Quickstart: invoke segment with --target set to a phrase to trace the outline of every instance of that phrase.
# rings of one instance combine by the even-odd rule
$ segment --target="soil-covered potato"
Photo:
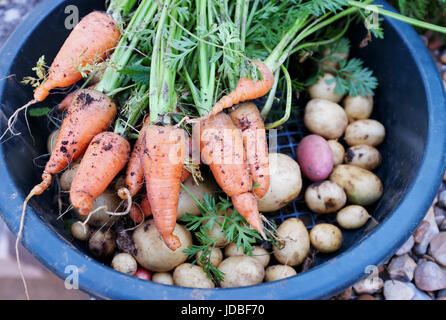
[[[336,140],[328,140],[327,142],[329,146],[332,151],[334,163],[334,165],[342,164],[344,162],[345,152],[343,145]]]
[[[93,201],[92,210],[93,211],[100,207],[106,206],[108,211],[113,212],[119,210],[121,200],[113,190],[106,189],[106,191]],[[98,211],[91,215],[87,223],[91,226],[98,227],[109,227],[121,217],[117,216],[112,216],[106,213],[104,209]],[[74,210],[81,221],[85,221],[89,215],[80,215],[75,207]]]
[[[175,285],[183,287],[198,288],[214,288],[215,286],[211,279],[207,275],[200,266],[189,264],[191,263],[183,263],[175,268],[173,275],[173,281]]]
[[[342,245],[342,233],[339,228],[334,225],[326,223],[322,223],[317,225],[311,229],[310,234],[310,239],[312,246],[321,252],[326,253],[331,253],[339,250]]]
[[[322,99],[312,99],[307,104],[305,108],[304,121],[305,126],[313,133],[321,136],[327,139],[338,139],[343,135],[348,123],[347,115],[342,107],[336,103]]]
[[[383,185],[379,178],[372,172],[356,166],[348,165],[337,165],[334,169],[328,180],[335,182],[345,190],[348,199],[351,203],[366,206],[374,203],[383,195]]]
[[[79,164],[75,164],[63,172],[63,174],[61,175],[59,180],[60,186],[63,191],[68,191],[71,189],[71,185],[77,170],[79,166]]]
[[[152,275],[152,281],[158,283],[168,285],[174,285],[172,274],[168,272],[157,272]]]
[[[98,229],[92,232],[88,242],[88,246],[91,253],[99,258],[105,258],[113,254],[115,250],[116,246],[116,235],[113,230],[109,230],[103,231]]]
[[[349,146],[363,145],[367,145],[375,147],[381,144],[385,137],[385,128],[379,121],[368,119],[360,120],[353,122],[346,127],[344,139]]]
[[[265,271],[265,282],[270,282],[279,280],[287,278],[296,275],[297,273],[294,268],[291,267],[287,265],[283,265],[279,264],[277,265],[273,265],[268,267]]]
[[[290,157],[284,154],[278,153],[269,153],[270,173],[270,183],[269,188],[264,197],[258,200],[258,207],[260,212],[271,212],[276,211],[284,207],[298,196],[302,188],[302,180],[300,168],[298,163]]]
[[[265,267],[269,264],[270,259],[270,255],[268,251],[262,247],[260,246],[253,246],[252,255],[250,255],[246,253],[244,253],[242,247],[237,247],[236,243],[230,243],[225,249],[225,257],[240,256],[249,256],[255,259],[261,264]]]
[[[277,235],[281,242],[279,246],[274,246],[273,249],[275,258],[281,263],[291,266],[295,266],[301,264],[307,256],[310,248],[310,243],[309,234],[304,224],[300,219],[294,218],[289,218],[280,225],[277,230]]]
[[[340,209],[346,204],[347,198],[343,188],[331,181],[315,182],[307,188],[305,194],[305,201],[309,209],[314,212],[322,214],[335,212]]]
[[[321,77],[320,77],[316,83],[308,88],[308,91],[312,99],[323,99],[337,103],[342,100],[343,96],[335,93],[336,83],[335,78],[331,73],[326,73]]]
[[[185,190],[181,187],[179,196],[177,214],[177,218],[178,220],[187,213],[198,215],[201,213],[196,203]],[[197,185],[194,180],[192,175],[183,182],[183,183],[199,201],[202,201],[205,194],[210,194],[214,193],[216,189],[214,185],[210,183],[206,182],[201,182]]]
[[[368,170],[373,170],[378,167],[381,163],[382,157],[379,151],[375,148],[371,146],[367,145],[358,145],[349,148],[345,156],[345,163],[350,165],[354,165]]]
[[[255,259],[251,257],[245,256],[233,256],[227,258],[220,263],[218,269],[224,273],[224,281],[219,282],[222,288],[239,287],[254,285],[259,284],[263,281],[265,273],[264,267]]]
[[[212,266],[216,267],[220,264],[223,259],[223,253],[221,249],[216,247],[215,247],[211,249],[211,251],[209,259],[211,261],[209,261]],[[198,265],[202,266],[202,264],[200,260],[199,259],[202,253],[202,251],[201,251],[196,254],[196,258],[198,262]]]
[[[133,256],[127,253],[119,253],[113,257],[111,264],[112,268],[116,270],[117,271],[130,275],[134,275],[136,273],[137,269],[138,266],[136,261],[133,257]]]
[[[175,228],[173,234],[179,238],[181,245],[179,248],[173,251],[166,246],[159,233],[153,221],[154,220],[148,220],[134,230],[133,236],[133,240],[135,244],[134,257],[140,265],[149,270],[156,272],[163,272],[172,270],[177,266],[185,262],[187,258],[183,251],[192,245],[192,237],[190,232],[183,226],[177,223]]]
[[[349,122],[353,122],[357,120],[368,119],[373,111],[373,98],[371,95],[363,96],[359,95],[355,97],[351,96],[346,97],[344,101],[344,109],[347,115]]]
[[[367,222],[370,217],[369,213],[367,211],[364,207],[357,205],[351,205],[344,208],[338,212],[336,218],[337,222],[342,228],[347,229],[356,229],[362,227]]]

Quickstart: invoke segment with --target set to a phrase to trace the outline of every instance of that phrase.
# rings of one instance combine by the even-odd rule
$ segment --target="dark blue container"
[[[378,266],[392,255],[405,241],[421,221],[430,205],[440,184],[444,168],[445,138],[445,97],[442,83],[433,60],[416,33],[410,26],[396,21],[386,20],[384,24],[385,40],[374,40],[364,49],[353,49],[353,55],[362,58],[374,72],[380,83],[375,99],[375,113],[373,117],[385,125],[387,132],[385,143],[380,148],[384,161],[377,173],[383,181],[385,193],[373,212],[378,224],[374,227],[370,224],[362,229],[344,233],[345,240],[340,252],[335,256],[324,256],[317,261],[317,266],[306,272],[285,280],[249,287],[230,289],[191,289],[162,285],[137,279],[117,272],[91,258],[82,245],[72,241],[57,217],[54,188],[31,201],[26,217],[22,244],[47,267],[63,279],[69,275],[71,265],[80,269],[79,277],[81,289],[99,298],[124,299],[316,299],[327,298],[336,294],[365,276],[372,270],[369,266]],[[63,27],[67,15],[64,11],[67,5],[77,5],[81,17],[94,9],[103,9],[103,0],[78,1],[48,0],[35,9],[4,46],[0,54],[0,96],[2,125],[1,132],[5,131],[5,121],[17,107],[25,104],[32,96],[31,88],[20,84],[20,80],[29,74],[39,57],[44,53],[48,62],[52,60],[70,31]],[[35,142],[29,134],[24,117],[20,117],[15,128],[21,135],[0,144],[0,209],[2,217],[14,233],[18,232],[21,209],[24,198],[32,187],[40,181],[41,170],[35,167],[33,159],[46,152],[46,140],[49,130],[40,119],[30,119],[30,126]],[[364,29],[359,27],[352,35],[353,44],[358,44],[364,35]],[[51,106],[60,101],[62,96],[53,95],[39,106]]]

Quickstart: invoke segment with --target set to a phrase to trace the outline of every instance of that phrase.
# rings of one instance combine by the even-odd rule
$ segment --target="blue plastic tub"
[[[80,288],[91,295],[101,298],[122,299],[318,299],[333,296],[367,275],[368,265],[378,266],[397,250],[414,230],[426,213],[440,184],[444,168],[445,140],[445,97],[442,83],[433,60],[416,33],[409,25],[387,19],[384,24],[385,40],[374,40],[366,49],[353,49],[353,54],[363,59],[379,79],[380,85],[376,92],[376,107],[373,117],[386,125],[387,135],[385,142],[380,148],[384,161],[377,173],[383,181],[385,193],[372,212],[379,224],[373,228],[370,224],[356,231],[344,232],[345,243],[337,255],[319,256],[313,269],[284,280],[250,287],[230,289],[191,289],[162,285],[137,279],[117,272],[90,257],[81,243],[73,242],[57,217],[54,188],[31,201],[25,221],[23,244],[39,260],[61,278],[66,278],[69,266],[79,267]],[[32,89],[19,83],[23,77],[28,75],[42,53],[51,62],[69,32],[63,25],[67,15],[64,11],[67,5],[78,5],[81,17],[94,9],[103,9],[104,0],[80,1],[51,0],[43,3],[32,12],[4,46],[0,54],[0,90],[2,133],[5,128],[5,119],[32,97]],[[46,139],[50,130],[41,119],[29,119],[35,142],[29,134],[23,116],[16,125],[16,130],[24,134],[0,144],[0,209],[2,217],[14,233],[18,231],[22,202],[33,185],[40,181],[41,169],[35,167],[33,159],[46,152]],[[354,31],[351,36],[355,45],[365,36],[362,27]],[[61,100],[62,96],[52,95],[42,106],[53,105]],[[297,144],[299,137],[286,135],[292,148]],[[305,214],[292,212],[278,217],[282,218]],[[293,149],[283,145],[282,152],[293,153]],[[15,77],[4,78],[13,73]]]

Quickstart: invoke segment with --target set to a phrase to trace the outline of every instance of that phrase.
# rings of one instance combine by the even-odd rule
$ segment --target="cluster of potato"
[[[333,75],[326,73],[308,90],[311,98],[305,107],[304,124],[312,134],[302,139],[297,151],[298,162],[304,175],[313,182],[305,191],[305,203],[311,211],[317,214],[324,214],[337,213],[336,218],[337,224],[344,229],[354,229],[362,227],[370,217],[365,207],[375,203],[383,195],[383,186],[381,181],[372,171],[380,165],[382,160],[381,154],[376,147],[382,143],[385,137],[385,128],[380,122],[370,119],[373,109],[373,96],[344,97],[335,93],[335,83]],[[338,250],[342,244],[342,232],[338,227],[332,224],[324,223],[315,226],[310,232],[310,242],[318,251],[328,253]],[[339,104],[343,99],[343,107]],[[346,151],[344,145],[348,146]]]

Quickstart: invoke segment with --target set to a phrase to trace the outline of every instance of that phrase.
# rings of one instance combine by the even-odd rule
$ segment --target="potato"
[[[165,244],[160,235],[152,219],[147,221],[137,228],[135,230],[133,234],[133,240],[135,244],[136,251],[134,252],[134,256],[138,263],[145,268],[155,272],[163,272],[172,270],[177,266],[186,261],[187,257],[182,251],[192,245],[192,237],[190,232],[183,226],[177,223],[173,233],[175,235],[180,239],[181,245],[179,248],[174,251],[170,250]]]
[[[252,255],[246,254],[243,251],[242,247],[237,248],[237,245],[234,243],[230,243],[225,249],[225,255],[226,257],[237,256],[249,256],[255,259],[261,264],[265,267],[269,264],[270,259],[270,255],[268,251],[262,247],[260,246],[253,246]]]
[[[308,88],[308,91],[312,99],[322,99],[334,102],[336,103],[342,100],[343,96],[335,93],[336,84],[335,77],[329,73],[325,73],[316,83]]]
[[[287,278],[293,276],[297,274],[294,268],[291,267],[287,265],[282,265],[278,264],[280,265],[274,265],[267,268],[265,272],[265,282],[270,282],[279,280]]]
[[[57,140],[60,130],[53,130],[48,137],[47,142],[47,149],[49,153],[50,154],[51,154],[54,148],[57,141]]]
[[[336,211],[340,209],[346,204],[347,198],[343,188],[331,181],[320,182],[314,183],[307,188],[305,194],[305,201],[307,205],[310,210],[316,213],[331,213]]]
[[[152,281],[158,283],[168,285],[174,285],[174,283],[172,275],[168,272],[157,272],[152,275]]]
[[[291,266],[295,266],[301,264],[307,256],[310,248],[310,243],[308,231],[302,221],[296,218],[289,218],[280,225],[277,230],[277,234],[281,242],[280,247],[274,246],[273,249],[275,258],[281,263]]]
[[[336,103],[321,99],[313,99],[308,102],[305,108],[304,119],[304,124],[312,133],[317,134],[327,139],[338,139],[343,135],[348,123],[347,116],[343,108]]]
[[[256,259],[263,267],[267,267],[270,261],[270,254],[267,250],[260,246],[254,246],[253,249],[252,254],[252,258]]]
[[[65,191],[69,191],[71,189],[71,185],[77,170],[79,166],[79,164],[74,164],[76,165],[73,165],[69,168],[63,172],[63,173],[60,177],[59,181],[61,189]]]
[[[216,247],[212,249],[211,248],[210,258],[209,256],[210,264],[215,267],[216,267],[220,264],[223,259],[223,254],[221,249]],[[202,253],[202,251],[201,251],[196,254],[196,258],[198,262],[199,265],[202,266],[201,261],[200,263],[199,259]]]
[[[221,227],[218,223],[214,223],[211,229],[205,231],[209,238],[218,239],[216,243],[216,247],[222,247],[226,245],[227,245],[228,241]],[[223,223],[224,217],[216,219],[218,222]],[[233,210],[229,209],[228,208],[227,214],[231,214]],[[222,215],[226,213],[224,212],[218,212],[218,214]],[[206,221],[202,222],[206,224]]]
[[[375,148],[371,146],[367,145],[358,145],[349,148],[345,156],[345,163],[350,165],[354,165],[368,170],[372,170],[376,168],[381,164],[382,158],[380,152]]]
[[[74,237],[75,238],[82,241],[86,241],[89,238],[90,234],[90,228],[88,224],[85,224],[85,225],[81,222],[79,221],[75,221],[71,226],[71,232]]]
[[[116,247],[116,233],[112,230],[103,231],[101,230],[95,230],[91,235],[88,242],[88,246],[93,255],[100,258],[105,258],[111,255],[114,251]]]
[[[333,163],[334,161],[333,154],[326,140],[320,136],[312,134],[305,137],[301,140],[297,148],[297,159],[303,174],[312,181],[321,181],[327,178],[333,169]]]
[[[290,157],[284,154],[276,153],[269,153],[270,173],[270,183],[269,188],[264,197],[258,200],[258,209],[262,212],[272,212],[280,209],[288,204],[298,196],[302,188],[302,179],[299,164]]]
[[[334,161],[334,165],[342,164],[344,162],[345,150],[342,144],[340,143],[336,140],[328,140],[327,142],[332,152]]]
[[[105,206],[107,207],[107,210],[112,212],[118,210],[121,200],[114,191],[107,189],[106,191],[93,201],[92,210],[93,211],[100,207]],[[112,216],[106,213],[105,210],[100,210],[91,215],[87,223],[91,226],[98,227],[109,227],[121,217],[117,216]],[[89,215],[80,215],[75,207],[74,210],[81,221],[85,221]]]
[[[342,233],[339,228],[331,224],[326,223],[322,223],[317,225],[311,229],[310,234],[310,239],[312,246],[321,252],[326,253],[331,253],[337,251],[342,245]]]
[[[111,263],[112,268],[116,270],[117,271],[130,275],[134,275],[136,273],[138,266],[136,261],[133,257],[133,256],[127,253],[119,253],[113,257],[113,259]]]
[[[201,213],[196,203],[182,187],[181,187],[179,196],[177,214],[177,220],[187,213],[198,215]],[[199,201],[202,201],[204,196],[206,193],[211,194],[215,192],[216,188],[212,183],[200,182],[199,186],[195,182],[192,176],[191,176],[183,182],[183,183]]]
[[[242,247],[237,247],[237,244],[235,243],[231,243],[225,248],[224,253],[225,257],[240,256],[244,256],[245,254]]]
[[[361,227],[367,222],[370,217],[369,213],[367,211],[364,207],[357,205],[351,205],[344,208],[338,212],[336,218],[337,222],[342,228],[347,229],[356,229]]]
[[[368,119],[373,111],[373,98],[371,95],[363,96],[350,96],[346,97],[344,101],[344,109],[347,115],[349,122],[353,122],[357,120]]]
[[[347,59],[349,55],[349,51],[348,48],[346,52],[337,52],[331,53],[331,48],[327,48],[323,53],[324,58],[329,56],[337,58],[338,59],[325,59],[321,65],[321,70],[324,72],[330,72],[334,71],[330,68],[339,69],[339,61]]]
[[[381,181],[374,173],[356,166],[348,165],[337,165],[328,179],[334,182],[343,187],[347,195],[347,198],[351,203],[366,206],[375,202],[383,195],[383,186]]]
[[[254,285],[259,284],[263,281],[265,273],[263,266],[255,259],[251,257],[245,256],[232,256],[234,257],[229,257],[222,261],[218,268],[218,269],[224,273],[224,281],[219,282],[222,288],[236,287],[240,287]]]
[[[349,146],[363,145],[367,145],[375,147],[381,144],[385,137],[385,129],[383,125],[379,122],[375,120],[366,119],[364,120],[360,120],[353,122],[346,127],[344,139]]]
[[[211,279],[207,275],[203,270],[202,267],[188,263],[184,263],[175,268],[173,275],[173,280],[175,285],[184,287],[199,288],[214,288],[215,286]]]

